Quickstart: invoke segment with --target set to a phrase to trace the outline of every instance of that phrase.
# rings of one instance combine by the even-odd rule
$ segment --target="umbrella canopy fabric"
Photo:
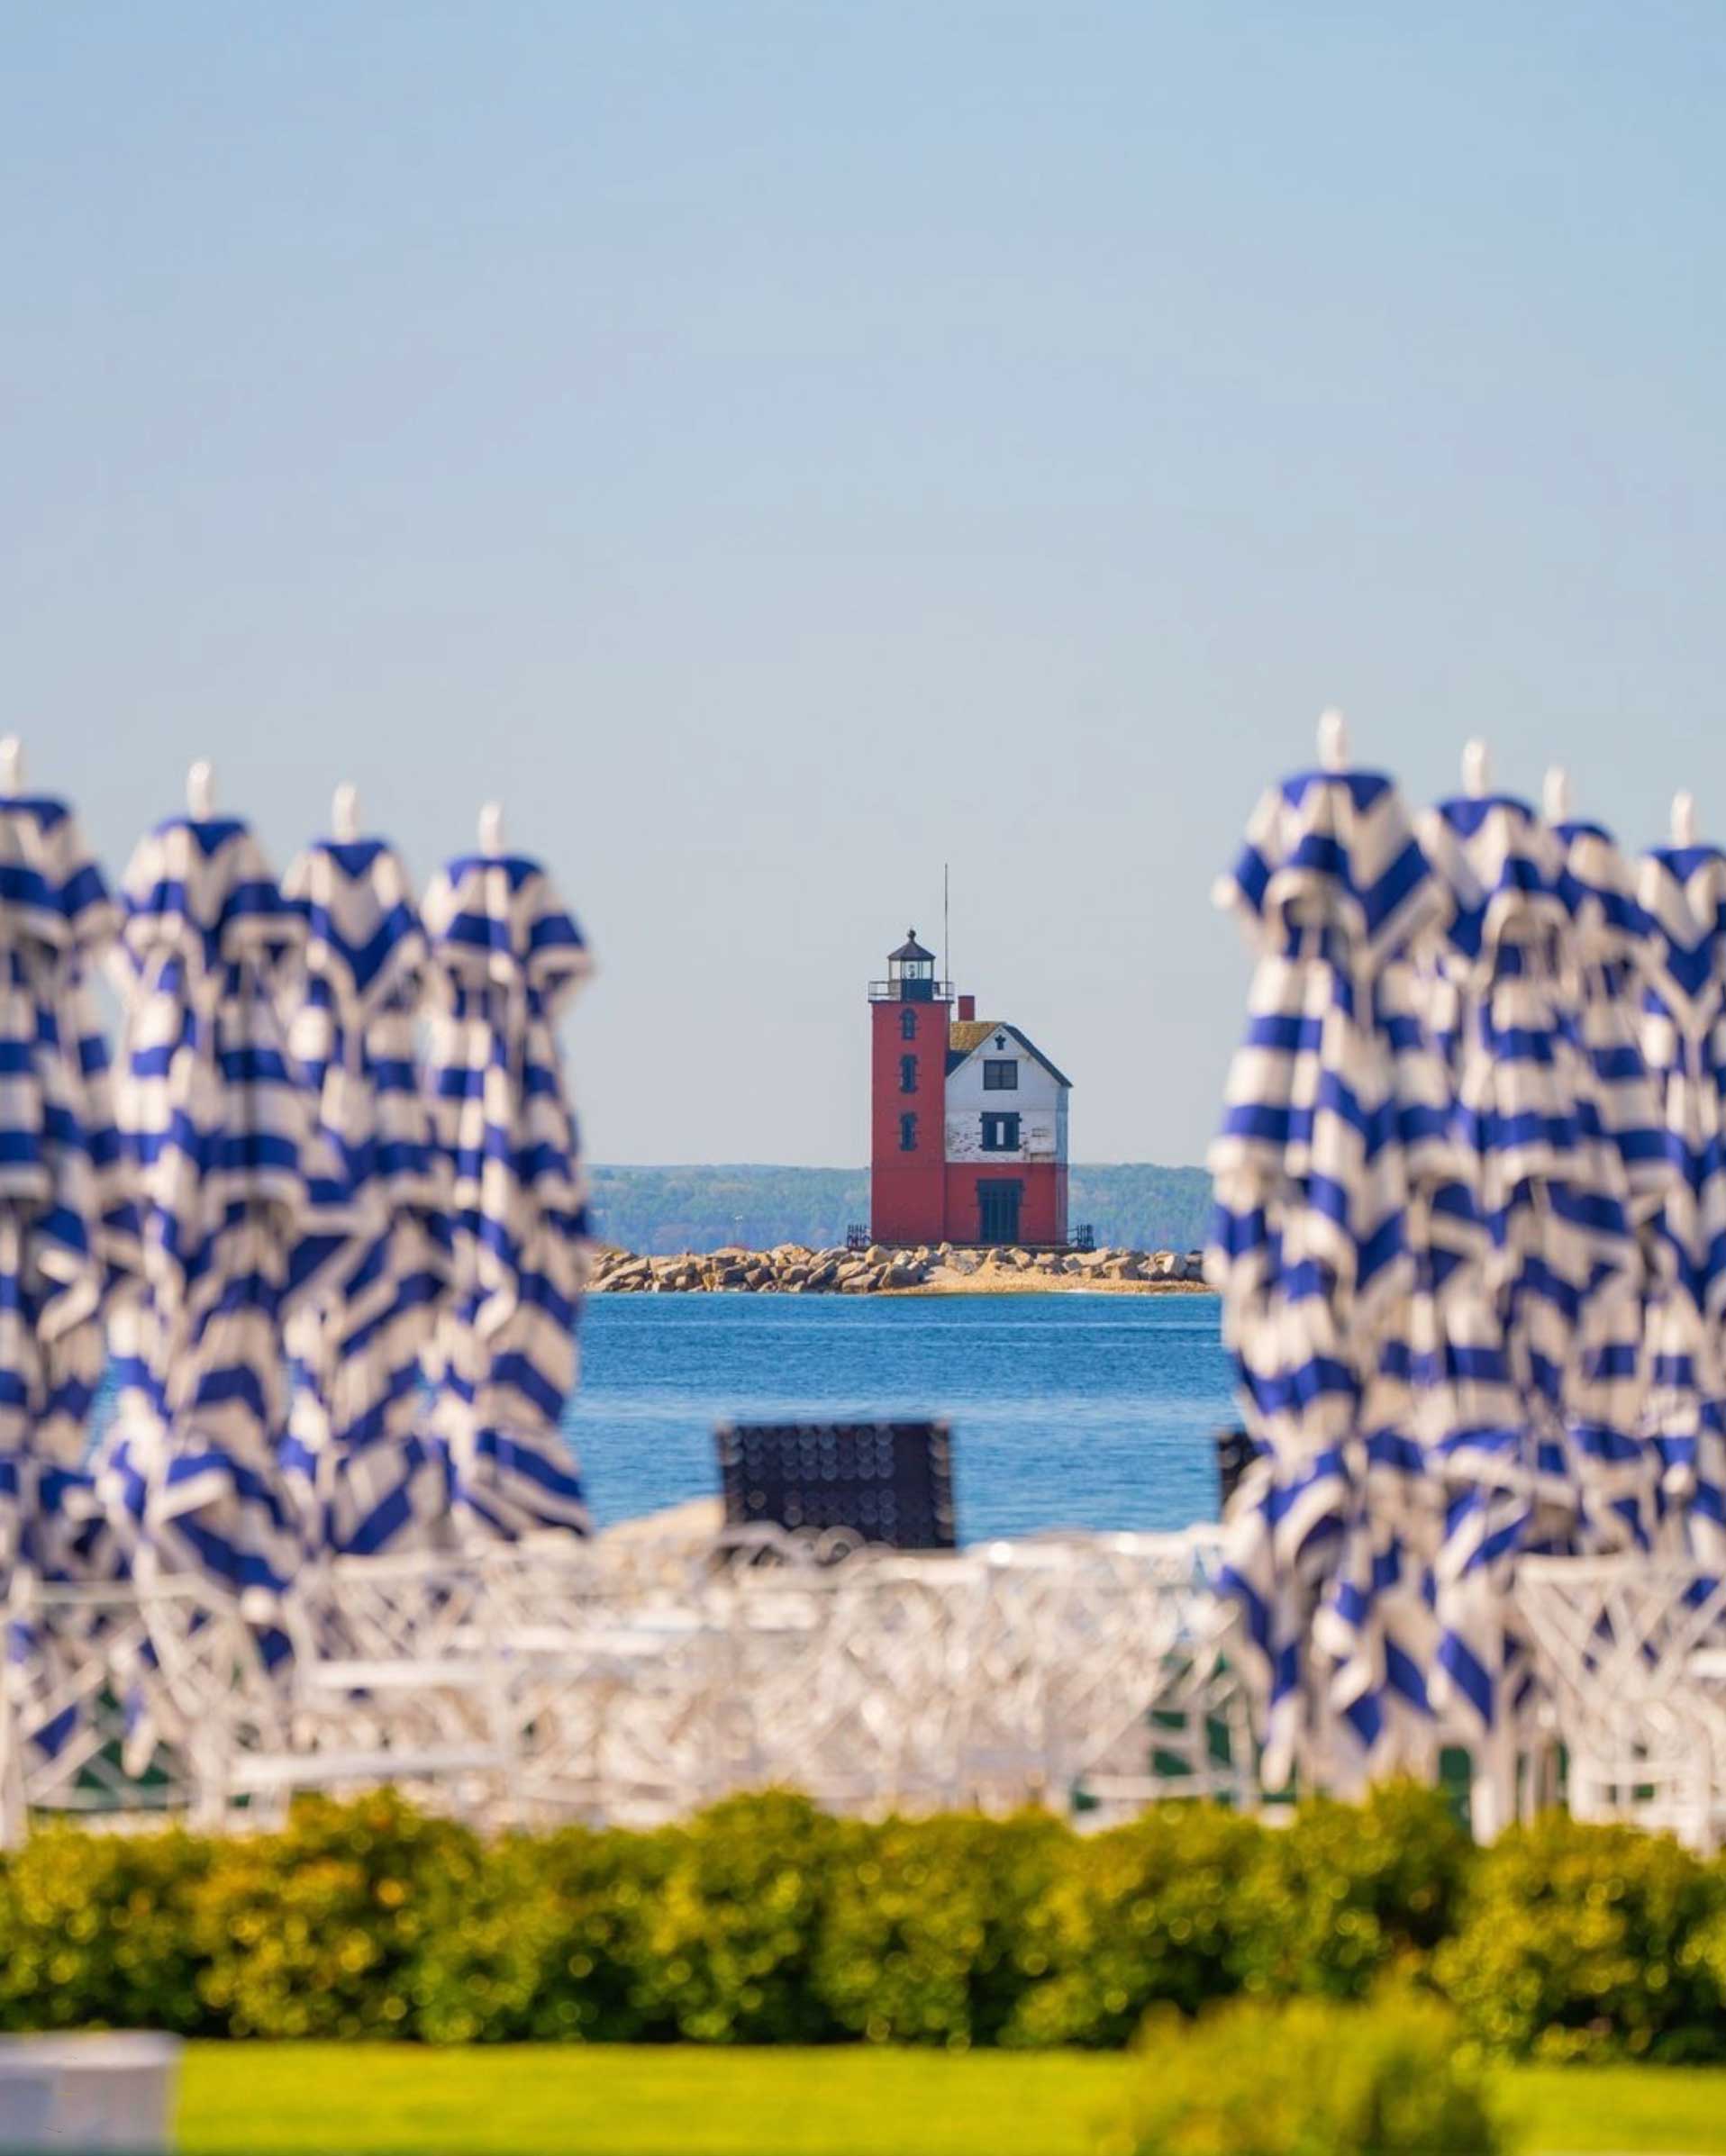
[[[1450,896],[1440,971],[1453,989],[1455,1126],[1470,1155],[1472,1189],[1492,1246],[1484,1281],[1502,1338],[1512,1393],[1494,1427],[1461,1431],[1446,1452],[1449,1487],[1445,1543],[1435,1563],[1435,1601],[1441,1629],[1434,1699],[1459,1715],[1471,1735],[1498,1727],[1520,1653],[1509,1611],[1509,1563],[1519,1550],[1584,1547],[1589,1536],[1589,1471],[1619,1440],[1634,1449],[1638,1359],[1623,1371],[1611,1352],[1639,1327],[1643,1274],[1623,1155],[1610,1138],[1592,1059],[1580,1049],[1563,842],[1522,802],[1503,795],[1467,796],[1445,802],[1420,820],[1421,840]]]
[[[1459,1030],[1455,1065],[1457,1130],[1469,1149],[1476,1201],[1494,1248],[1488,1276],[1535,1449],[1522,1468],[1549,1483],[1553,1502],[1567,1511],[1577,1499],[1562,1435],[1576,1401],[1584,1347],[1601,1312],[1636,1314],[1643,1284],[1630,1182],[1622,1152],[1612,1140],[1593,1061],[1581,1048],[1562,842],[1524,803],[1504,796],[1465,797],[1445,802],[1421,820],[1422,841],[1451,896],[1443,965],[1457,986]],[[1633,1421],[1639,1402],[1628,1391],[1620,1406],[1626,1423]],[[1494,1463],[1483,1458],[1473,1464],[1489,1478]]]
[[[439,1394],[433,1426],[446,1454],[459,1521],[470,1534],[510,1539],[542,1527],[585,1530],[589,1520],[574,1455],[557,1427],[577,1378],[576,1325],[586,1266],[587,1220],[576,1125],[566,1095],[554,1021],[592,968],[585,942],[541,866],[522,857],[485,855],[457,859],[433,882],[422,908],[442,999],[432,1022],[431,1086],[441,1146],[450,1165],[455,1292],[439,1324],[431,1363]]]
[[[1571,1440],[1584,1478],[1590,1545],[1649,1547],[1659,1524],[1658,1458],[1642,1427],[1652,1369],[1647,1349],[1647,1309],[1663,1291],[1672,1266],[1662,1223],[1676,1176],[1663,1140],[1661,1100],[1640,1039],[1650,923],[1635,898],[1635,873],[1605,828],[1573,820],[1553,827],[1564,857],[1558,886],[1569,917],[1568,952],[1575,980],[1567,1025],[1575,1048],[1586,1060],[1594,1085],[1584,1106],[1621,1162],[1626,1209],[1638,1247],[1640,1291],[1594,1299],[1572,1390]]]
[[[56,799],[21,796],[0,799],[0,1572],[71,1581],[102,1567],[97,1507],[84,1461],[90,1409],[107,1360],[101,1319],[114,1268],[129,1254],[132,1226],[113,1118],[106,1045],[92,1009],[88,982],[117,931],[118,912],[71,813]]]
[[[113,1330],[120,1400],[102,1465],[110,1517],[131,1539],[135,1571],[193,1573],[239,1596],[247,1613],[267,1617],[295,1572],[303,1544],[277,1456],[287,1406],[282,1327],[296,1297],[311,1293],[340,1256],[352,1216],[315,1129],[313,1099],[291,1068],[271,991],[280,966],[304,936],[249,828],[234,819],[173,819],[140,844],[124,880],[121,950],[126,1005],[117,1120],[137,1183],[141,1246],[136,1278],[117,1306]]]
[[[422,1360],[449,1277],[448,1165],[438,1149],[415,1060],[415,1029],[427,951],[407,874],[397,855],[380,839],[314,843],[289,867],[283,893],[306,930],[283,979],[290,1053],[316,1099],[318,1119],[359,1227],[324,1295],[304,1303],[286,1322],[295,1383],[283,1456],[313,1549],[368,1556],[425,1539],[448,1512],[442,1461],[419,1428],[423,1414]]]
[[[1660,1219],[1671,1271],[1653,1293],[1647,1325],[1652,1375],[1648,1422],[1664,1464],[1666,1490],[1674,1508],[1673,1530],[1691,1553],[1712,1565],[1726,1562],[1726,1374],[1722,1367],[1722,1320],[1726,1318],[1726,1142],[1722,1138],[1721,1091],[1726,1080],[1726,855],[1710,846],[1658,847],[1641,861],[1637,898],[1649,924],[1643,1048],[1659,1095],[1661,1136],[1670,1175]]]
[[[1207,1273],[1223,1297],[1223,1331],[1240,1380],[1249,1428],[1264,1450],[1232,1506],[1225,1582],[1241,1601],[1252,1658],[1267,1698],[1272,1779],[1285,1771],[1332,1708],[1365,1754],[1381,1760],[1428,1718],[1419,1661],[1431,1622],[1419,1606],[1418,1565],[1402,1545],[1403,1522],[1439,1506],[1425,1490],[1425,1440],[1412,1426],[1419,1309],[1446,1301],[1478,1249],[1465,1157],[1450,1131],[1449,1079],[1423,1029],[1415,948],[1443,918],[1446,902],[1393,785],[1378,774],[1322,772],[1296,775],[1259,803],[1239,865],[1218,895],[1240,916],[1258,955],[1246,1039],[1231,1067],[1222,1129],[1209,1155],[1216,1202]],[[1322,1603],[1332,1617],[1319,1632],[1338,1679],[1310,1666],[1313,1617]],[[1399,1628],[1391,1623],[1397,1590],[1413,1593]]]

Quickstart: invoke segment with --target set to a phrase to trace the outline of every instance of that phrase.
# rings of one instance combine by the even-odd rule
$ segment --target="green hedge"
[[[1148,2066],[1124,2123],[1102,2143],[1109,2156],[1498,2156],[1507,2141],[1480,2059],[1460,2039],[1455,2018],[1437,1999],[1390,1991],[1370,2005],[1343,2008],[1314,1999],[1232,2001],[1204,2016],[1195,2028],[1169,2028],[1154,2015],[1144,2032]]]
[[[123,1838],[48,1826],[0,1864],[0,2028],[153,2025],[195,2034],[477,2041],[911,2042],[949,2046],[1122,2046],[1155,2007],[1190,2016],[1227,1998],[1365,2000],[1390,1980],[1448,1998],[1467,2034],[1497,2052],[1560,2058],[1726,2059],[1726,1863],[1703,1863],[1667,1840],[1554,1817],[1476,1852],[1433,1793],[1401,1787],[1357,1807],[1313,1800],[1278,1827],[1206,1805],[1166,1805],[1125,1827],[1082,1835],[1046,1816],[838,1822],[785,1792],[731,1800],[681,1825],[647,1833],[570,1829],[486,1842],[382,1792],[349,1804],[308,1798],[281,1833],[206,1841],[173,1832]]]

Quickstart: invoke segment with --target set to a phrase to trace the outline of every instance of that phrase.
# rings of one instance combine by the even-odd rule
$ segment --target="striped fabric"
[[[1506,1591],[1518,1556],[1678,1545],[1713,1562],[1726,1558],[1726,856],[1704,847],[1656,853],[1634,874],[1598,825],[1549,826],[1507,796],[1449,800],[1410,825],[1386,780],[1358,775],[1304,775],[1261,803],[1229,893],[1258,947],[1247,1042],[1231,1070],[1223,1129],[1211,1156],[1218,1204],[1211,1262],[1250,1429],[1263,1449],[1230,1509],[1229,1572],[1265,1697],[1269,1772],[1310,1761],[1333,1783],[1429,1764],[1440,1738],[1481,1744],[1516,1723],[1530,1699],[1533,1670]]]
[[[1651,1363],[1649,1423],[1663,1463],[1665,1489],[1675,1508],[1674,1531],[1691,1553],[1712,1565],[1726,1561],[1726,1418],[1723,1415],[1722,1320],[1726,1318],[1726,1146],[1722,1143],[1721,1089],[1726,1081],[1726,856],[1710,846],[1656,848],[1640,864],[1637,896],[1649,925],[1643,1049],[1659,1094],[1661,1140],[1671,1178],[1659,1222],[1670,1271],[1653,1291],[1648,1319],[1648,1350]]]
[[[341,1256],[352,1216],[314,1127],[314,1102],[291,1068],[270,989],[287,957],[304,940],[304,923],[286,904],[255,838],[241,821],[169,820],[140,844],[124,880],[121,949],[126,993],[117,1119],[138,1191],[140,1245],[136,1271],[117,1303],[112,1335],[120,1400],[103,1454],[101,1484],[110,1517],[130,1541],[135,1569],[195,1573],[236,1593],[248,1613],[267,1618],[298,1564],[303,1542],[277,1454],[287,1409],[282,1327],[295,1299],[315,1292]]]
[[[1246,1040],[1231,1070],[1222,1129],[1209,1155],[1216,1201],[1207,1272],[1222,1295],[1224,1336],[1237,1366],[1250,1432],[1266,1450],[1231,1508],[1225,1581],[1242,1605],[1257,1675],[1267,1698],[1272,1778],[1297,1764],[1304,1747],[1340,1730],[1373,1771],[1431,1741],[1418,1658],[1431,1629],[1418,1539],[1436,1542],[1437,1501],[1422,1493],[1427,1443],[1415,1417],[1414,1381],[1447,1367],[1413,1333],[1420,1308],[1444,1309],[1469,1278],[1481,1248],[1462,1150],[1451,1131],[1449,1080],[1425,1032],[1416,947],[1445,918],[1446,901],[1391,783],[1374,774],[1304,773],[1262,801],[1226,893],[1258,954]],[[1458,1386],[1475,1381],[1467,1365],[1452,1371]]]
[[[1562,886],[1566,856],[1558,837],[1521,802],[1499,796],[1448,801],[1421,819],[1422,841],[1451,896],[1445,965],[1459,986],[1463,1029],[1456,1073],[1457,1128],[1470,1151],[1476,1200],[1493,1242],[1492,1279],[1519,1388],[1561,1423],[1573,1375],[1574,1349],[1591,1298],[1640,1286],[1640,1260],[1624,1158],[1609,1138],[1592,1062],[1577,1046],[1567,941],[1572,919]]]
[[[411,888],[400,859],[382,840],[315,843],[290,866],[283,892],[306,930],[283,980],[290,1055],[317,1100],[320,1128],[338,1163],[359,1226],[324,1297],[304,1301],[286,1321],[295,1382],[283,1458],[312,1547],[332,1554],[368,1555],[425,1542],[448,1514],[441,1456],[418,1427],[424,1416],[421,1359],[449,1278],[448,1173],[416,1070],[415,1028],[427,951]]]
[[[1434,1602],[1440,1630],[1430,1696],[1467,1734],[1483,1735],[1498,1726],[1520,1651],[1506,1631],[1510,1565],[1521,1549],[1584,1547],[1594,1537],[1591,1510],[1617,1527],[1640,1518],[1635,1436],[1641,1368],[1635,1348],[1644,1273],[1631,1184],[1592,1057],[1584,1046],[1572,933],[1578,895],[1567,882],[1567,845],[1523,803],[1503,795],[1448,800],[1419,820],[1422,841],[1450,898],[1439,969],[1449,986],[1456,1130],[1470,1152],[1472,1189],[1492,1246],[1482,1284],[1503,1347],[1510,1389],[1496,1428],[1460,1431],[1442,1446],[1448,1497],[1445,1538],[1434,1563]]]
[[[119,915],[66,806],[50,798],[0,799],[0,1574],[23,1568],[51,1581],[73,1581],[107,1568],[92,1483],[84,1465],[89,1410],[106,1361],[101,1319],[114,1265],[129,1254],[131,1222],[114,1125],[106,1046],[91,1006],[88,979],[114,938]]]
[[[432,1425],[447,1458],[459,1526],[472,1535],[511,1538],[541,1528],[586,1529],[587,1515],[576,1461],[557,1425],[577,1380],[576,1327],[588,1230],[576,1128],[566,1097],[554,1020],[591,969],[586,945],[541,868],[524,858],[473,856],[454,861],[434,882],[422,907],[441,998],[432,1024],[431,1083],[440,1143],[451,1169],[454,1300],[439,1324],[431,1364],[439,1392]]]
[[[1574,989],[1567,1025],[1576,1049],[1587,1060],[1594,1084],[1586,1106],[1622,1164],[1626,1206],[1637,1243],[1637,1262],[1592,1300],[1571,1387],[1568,1430],[1585,1508],[1582,1540],[1594,1549],[1650,1545],[1658,1528],[1659,1462],[1643,1422],[1652,1370],[1646,1345],[1647,1311],[1672,1269],[1663,1221],[1675,1175],[1662,1136],[1662,1101],[1641,1041],[1644,971],[1649,960],[1650,922],[1635,896],[1635,872],[1604,829],[1575,820],[1555,829],[1564,855],[1559,886],[1569,919],[1568,955]]]

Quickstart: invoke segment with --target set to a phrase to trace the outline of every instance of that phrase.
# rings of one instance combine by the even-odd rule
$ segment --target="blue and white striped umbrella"
[[[445,1002],[433,1018],[430,1067],[440,1140],[451,1165],[455,1297],[440,1322],[431,1364],[440,1391],[432,1425],[447,1454],[459,1518],[469,1531],[508,1539],[548,1526],[585,1530],[588,1517],[576,1460],[557,1426],[577,1376],[576,1323],[586,1267],[587,1222],[576,1126],[566,1095],[553,1022],[592,965],[579,932],[540,865],[520,857],[486,855],[457,859],[433,882],[422,910]]]
[[[1553,827],[1564,854],[1559,886],[1569,918],[1569,957],[1576,979],[1567,1029],[1593,1073],[1594,1088],[1586,1107],[1622,1164],[1627,1213],[1637,1242],[1640,1287],[1592,1299],[1571,1399],[1570,1437],[1585,1486],[1589,1545],[1649,1547],[1658,1528],[1659,1461],[1642,1425],[1652,1370],[1647,1346],[1647,1313],[1671,1273],[1670,1252],[1661,1228],[1676,1175],[1663,1140],[1661,1100],[1641,1046],[1645,968],[1649,958],[1649,922],[1634,896],[1635,874],[1607,830],[1596,823],[1568,820]]]
[[[64,1582],[104,1569],[93,1487],[85,1465],[89,1413],[107,1358],[101,1321],[114,1265],[128,1254],[130,1218],[114,1128],[106,1045],[92,1009],[88,978],[114,940],[118,913],[72,815],[52,798],[0,798],[0,1569]]]
[[[294,1360],[294,1397],[284,1454],[313,1546],[338,1554],[371,1555],[425,1540],[447,1516],[448,1494],[441,1456],[421,1430],[424,1409],[422,1362],[450,1276],[449,1174],[417,1072],[415,1034],[428,949],[402,861],[381,839],[315,843],[289,867],[284,893],[308,932],[286,983],[290,1053],[319,1100],[319,1119],[361,1226],[328,1291],[288,1318],[286,1335]]]
[[[315,1101],[288,1062],[271,988],[286,956],[304,936],[249,828],[234,819],[172,819],[140,844],[124,880],[122,940],[126,1003],[117,1111],[123,1145],[137,1181],[141,1249],[136,1281],[117,1306],[113,1330],[120,1400],[102,1459],[109,1515],[132,1541],[135,1571],[195,1574],[237,1595],[248,1614],[266,1622],[300,1562],[303,1540],[277,1456],[288,1408],[282,1326],[296,1298],[311,1293],[341,1253],[352,1216],[314,1127]]]
[[[1636,1336],[1643,1271],[1623,1155],[1610,1138],[1593,1062],[1581,1049],[1562,842],[1525,804],[1503,795],[1469,795],[1444,802],[1420,820],[1421,841],[1451,897],[1442,967],[1456,993],[1456,1128],[1470,1153],[1476,1204],[1492,1242],[1485,1279],[1514,1393],[1494,1427],[1460,1431],[1445,1454],[1450,1489],[1444,1545],[1435,1563],[1435,1603],[1442,1632],[1433,1697],[1474,1737],[1501,1730],[1521,1659],[1508,1597],[1510,1563],[1519,1551],[1587,1547],[1593,1457],[1620,1437],[1633,1445],[1638,1363],[1622,1373],[1610,1350]]]
[[[129,1255],[132,1218],[121,1177],[108,1082],[107,1047],[92,1010],[88,977],[112,941],[118,914],[72,816],[53,799],[14,795],[0,799],[0,1593],[9,1591],[5,1671],[14,1735],[25,1745],[53,1757],[73,1736],[78,1715],[60,1703],[60,1642],[36,1621],[26,1590],[31,1581],[69,1583],[112,1575],[117,1565],[86,1463],[89,1411],[107,1359],[101,1318],[114,1266]]]
[[[1726,1373],[1722,1355],[1722,1327],[1726,1322],[1726,1139],[1722,1134],[1722,1084],[1726,1083],[1726,856],[1711,846],[1658,847],[1641,864],[1637,896],[1649,926],[1643,1046],[1660,1094],[1662,1140],[1672,1177],[1660,1218],[1671,1273],[1652,1294],[1648,1324],[1652,1375],[1648,1423],[1662,1458],[1676,1535],[1684,1546],[1711,1566],[1726,1563]]]
[[[1243,1605],[1254,1663],[1267,1699],[1271,1775],[1278,1776],[1334,1708],[1363,1753],[1382,1762],[1427,1715],[1418,1658],[1431,1622],[1419,1607],[1418,1564],[1399,1544],[1407,1522],[1439,1508],[1424,1481],[1425,1443],[1409,1425],[1415,1347],[1410,1330],[1422,1302],[1447,1300],[1478,1244],[1462,1155],[1449,1129],[1449,1083],[1423,1029],[1414,947],[1443,917],[1445,901],[1390,781],[1374,774],[1321,771],[1293,777],[1259,804],[1240,864],[1219,894],[1240,915],[1258,953],[1246,1040],[1231,1068],[1222,1130],[1210,1155],[1216,1203],[1208,1274],[1223,1297],[1224,1334],[1240,1374],[1249,1428],[1264,1450],[1231,1508],[1226,1580]],[[1313,1621],[1322,1605],[1332,1613],[1318,1641],[1335,1671],[1312,1663]],[[1414,1595],[1401,1639],[1394,1617],[1397,1590]]]

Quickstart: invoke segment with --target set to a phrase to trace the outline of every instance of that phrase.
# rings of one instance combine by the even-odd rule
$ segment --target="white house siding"
[[[999,1049],[991,1036],[947,1076],[945,1159],[950,1164],[1062,1163],[1067,1159],[1067,1090],[1009,1034]],[[1019,1114],[1021,1144],[1017,1151],[985,1151],[982,1143],[982,1118],[985,1111]],[[1010,1056],[1018,1060],[1018,1090],[984,1091],[984,1061]]]

